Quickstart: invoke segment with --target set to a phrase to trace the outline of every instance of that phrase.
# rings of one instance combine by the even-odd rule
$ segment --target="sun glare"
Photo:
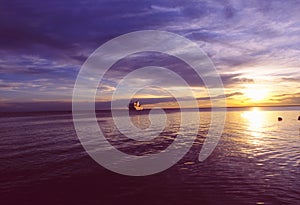
[[[253,101],[255,102],[263,100],[267,98],[268,94],[268,90],[265,88],[263,87],[253,86],[248,88],[244,90],[244,92],[246,96],[247,97]]]

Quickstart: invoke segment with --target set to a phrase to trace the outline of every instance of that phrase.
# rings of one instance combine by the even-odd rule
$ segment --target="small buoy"
[[[282,121],[284,119],[282,117],[278,117],[278,121]]]
[[[298,116],[298,120],[300,121],[300,116]]]

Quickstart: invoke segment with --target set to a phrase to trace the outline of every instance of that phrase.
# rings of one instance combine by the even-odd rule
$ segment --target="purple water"
[[[300,114],[300,107],[292,108],[244,109],[228,111],[225,128],[220,141],[217,147],[209,158],[203,162],[198,162],[198,156],[210,123],[210,112],[201,112],[201,126],[197,137],[192,148],[176,165],[165,171],[151,176],[137,177],[123,176],[104,169],[90,158],[81,145],[77,137],[72,120],[72,114],[68,112],[24,113],[11,113],[1,114],[0,121],[0,204],[78,204],[82,205],[97,204],[264,204],[299,204],[300,198],[300,123],[297,119]],[[146,153],[156,153],[166,148],[176,136],[180,119],[180,110],[167,111],[168,123],[160,137],[150,142],[137,143],[122,136],[115,128],[109,112],[97,112],[99,125],[111,143],[121,151],[131,154],[142,155]],[[132,116],[132,121],[136,126],[141,128],[149,126],[148,114],[144,112]],[[277,121],[278,116],[284,117],[282,122]]]

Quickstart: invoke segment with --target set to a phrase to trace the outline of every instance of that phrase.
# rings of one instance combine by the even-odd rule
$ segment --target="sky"
[[[131,32],[143,30],[155,30],[171,32],[182,36],[196,43],[209,57],[212,61],[223,82],[227,106],[267,106],[300,105],[300,1],[295,0],[279,1],[256,0],[244,1],[233,0],[209,1],[194,0],[190,1],[147,1],[137,0],[129,1],[99,0],[95,1],[83,0],[46,1],[40,0],[1,0],[0,7],[0,111],[66,110],[70,110],[73,90],[76,78],[82,65],[97,48],[106,42],[121,35]],[[198,77],[192,72],[184,72],[190,68],[179,60],[170,56],[160,53],[144,52],[125,57],[113,65],[102,80],[97,93],[96,104],[97,109],[105,109],[109,107],[112,94],[115,90],[120,80],[130,72],[142,66],[150,65],[157,66],[164,66],[177,72],[188,82],[196,97],[200,107],[206,107],[210,105],[207,91]],[[153,86],[142,89],[136,96],[146,107],[174,107],[178,106],[167,89],[177,90],[179,97],[184,97],[184,93],[180,92],[180,87],[172,82],[167,75],[152,74],[150,70],[149,75],[142,75],[137,78],[127,82],[128,89],[135,86],[142,86],[143,81],[151,81]],[[158,82],[164,82],[162,87],[154,87]],[[125,92],[123,97],[125,102],[128,97]]]

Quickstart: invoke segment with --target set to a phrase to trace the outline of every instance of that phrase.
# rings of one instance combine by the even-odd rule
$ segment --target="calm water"
[[[192,148],[177,164],[165,171],[154,175],[143,177],[131,177],[116,174],[101,167],[88,156],[82,147],[76,135],[72,120],[71,113],[43,113],[9,114],[2,115],[0,119],[0,204],[75,204],[85,205],[94,204],[263,204],[300,204],[300,123],[297,119],[300,114],[300,107],[293,108],[280,108],[237,110],[232,109],[227,113],[226,124],[220,141],[217,147],[209,158],[203,162],[198,162],[197,158],[210,124],[210,112],[201,112],[201,123],[199,132]],[[166,148],[176,136],[180,121],[180,111],[167,111],[167,123],[166,127],[159,137],[147,142],[138,142],[121,135],[115,127],[109,112],[101,112],[97,113],[99,125],[112,145],[129,154],[142,155],[146,154],[157,153]],[[146,112],[138,114],[133,114],[130,119],[138,127],[143,129],[151,125]],[[276,121],[278,116],[282,116],[284,120],[280,122]]]

